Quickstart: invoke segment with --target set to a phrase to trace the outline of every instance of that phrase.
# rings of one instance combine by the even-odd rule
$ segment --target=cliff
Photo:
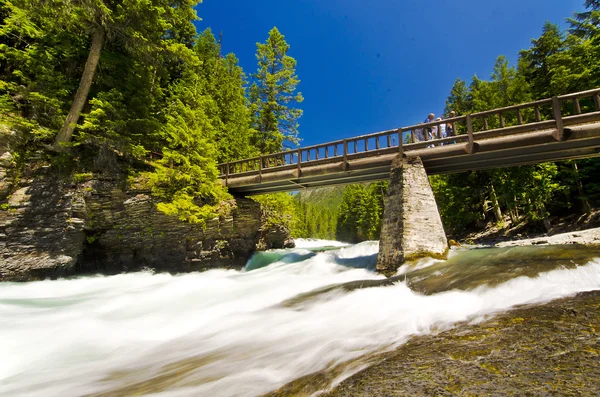
[[[181,272],[199,271],[214,268],[242,268],[255,250],[294,246],[287,229],[263,227],[261,205],[249,199],[239,198],[230,216],[212,219],[204,226],[181,221],[176,217],[165,215],[156,209],[156,201],[148,191],[135,190],[128,185],[124,176],[117,174],[87,174],[84,182],[71,175],[61,175],[55,167],[40,160],[40,155],[31,157],[26,164],[18,169],[13,154],[9,151],[0,151],[0,270],[0,281],[26,281],[94,273],[112,274],[147,269],[158,271]]]

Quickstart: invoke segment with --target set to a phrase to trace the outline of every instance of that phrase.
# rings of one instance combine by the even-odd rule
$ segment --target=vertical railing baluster
[[[262,167],[263,161],[262,155],[261,157],[260,155],[258,163],[259,165],[258,169],[259,171],[259,183],[262,183],[262,171],[263,165]]]
[[[538,105],[536,105],[535,108],[535,114],[536,122],[540,122],[541,120],[541,116],[540,109]]]
[[[325,151],[325,157],[326,159],[329,158],[329,148],[327,145],[324,147]]]
[[[302,154],[302,149],[298,149],[297,156],[297,177],[300,178],[301,176],[301,172]]]
[[[416,143],[416,135],[414,130],[415,129],[411,130],[411,143]]]
[[[230,164],[229,162],[225,164],[225,172],[226,182],[226,186],[228,186],[228,182],[230,173]]]
[[[390,148],[391,146],[391,134],[387,134],[387,148]]]
[[[380,136],[376,137],[375,146],[376,146],[376,150],[379,150],[380,148],[380,137],[378,137]]]
[[[366,151],[370,150],[367,148],[369,147],[368,142],[368,138],[364,140],[365,150]]]
[[[487,131],[489,129],[488,126],[488,121],[486,116],[483,116],[483,123],[484,131]]]
[[[595,110],[598,111],[600,111],[600,94],[598,94],[594,95]]]
[[[564,123],[563,125],[561,106],[560,100],[556,95],[552,99],[552,106],[553,114],[556,124],[556,129],[557,129],[553,135],[556,140],[563,141],[565,137],[564,130]]]
[[[581,108],[580,103],[578,98],[574,98],[573,100],[574,110],[577,115],[581,114]]]
[[[334,147],[334,157],[337,157],[338,155],[338,144],[335,144]]]
[[[307,150],[306,151],[307,157],[307,161],[311,161],[311,154],[310,156],[311,150],[309,149]]]
[[[517,109],[517,120],[519,125],[522,125],[523,123],[523,118],[522,114],[521,109]]]
[[[315,152],[316,160],[319,160],[319,147],[317,147],[316,149],[315,147]]]
[[[500,124],[500,128],[505,128],[505,121],[504,116],[502,112],[499,112],[499,118]]]
[[[474,146],[473,127],[472,118],[470,114],[468,114],[467,117],[467,124],[468,144],[468,151],[470,154],[474,153]]]
[[[403,129],[399,128],[397,130],[398,138],[398,142],[399,152],[402,156],[404,150],[403,146],[402,135],[402,130]],[[389,138],[389,135],[388,136]]]
[[[348,153],[348,144],[347,139],[344,139],[343,142],[343,170],[346,171],[348,170],[348,163],[347,159]]]
[[[357,141],[355,140],[353,141],[354,145],[354,153],[357,153],[358,152],[358,148]]]

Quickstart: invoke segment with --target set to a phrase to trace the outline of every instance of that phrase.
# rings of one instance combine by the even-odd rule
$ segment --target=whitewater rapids
[[[105,395],[192,396],[257,396],[276,389],[299,377],[349,361],[368,353],[399,345],[412,336],[450,327],[457,322],[477,319],[525,303],[539,303],[585,291],[600,289],[600,259],[592,259],[573,268],[561,268],[540,273],[535,277],[517,277],[493,286],[484,284],[468,289],[457,289],[426,295],[414,292],[404,281],[388,286],[351,290],[337,290],[315,295],[309,304],[298,307],[281,305],[294,297],[329,286],[357,280],[376,280],[384,278],[373,271],[378,250],[377,241],[348,246],[336,242],[299,240],[297,249],[277,251],[256,255],[243,271],[219,270],[179,275],[140,273],[24,283],[0,283],[0,395],[33,397]],[[418,263],[418,270],[440,262]],[[315,249],[328,246],[326,252]]]

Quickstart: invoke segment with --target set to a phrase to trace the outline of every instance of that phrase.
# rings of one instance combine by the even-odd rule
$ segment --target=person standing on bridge
[[[448,137],[452,137],[456,135],[455,123],[453,122],[448,122],[450,123],[446,123],[445,128],[447,138]],[[456,113],[455,111],[451,111],[448,116],[447,118],[451,119],[456,117]],[[455,141],[451,141],[453,142],[448,142],[448,144],[454,144],[457,142]]]
[[[431,140],[435,139],[434,136],[434,132],[432,127],[428,127],[424,129],[425,134],[427,134],[427,140]],[[433,122],[435,118],[435,114],[431,112],[425,120],[424,123],[429,123]],[[433,147],[433,145],[429,145],[426,147]]]
[[[442,139],[447,137],[446,124],[444,123],[440,123],[437,127],[438,134],[437,134],[436,138],[438,139]],[[439,117],[434,120],[437,122],[441,122],[443,118]],[[441,143],[442,147],[444,144],[445,143]]]

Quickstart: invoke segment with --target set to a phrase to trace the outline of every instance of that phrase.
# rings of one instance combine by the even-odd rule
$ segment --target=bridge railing
[[[303,165],[317,165],[340,160],[345,164],[350,160],[365,157],[429,148],[443,145],[465,143],[471,148],[475,141],[551,129],[555,129],[561,133],[564,127],[598,120],[600,116],[600,88],[476,113],[369,134],[247,159],[234,161],[218,165],[221,176],[227,179],[232,176],[254,175],[272,171],[298,168],[300,173]],[[454,130],[454,136],[442,137],[442,130]]]

